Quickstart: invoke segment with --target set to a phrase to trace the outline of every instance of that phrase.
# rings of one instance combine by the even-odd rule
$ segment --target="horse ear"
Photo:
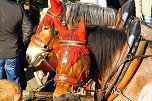
[[[60,1],[58,0],[50,0],[51,9],[50,9],[52,13],[57,14],[55,15],[60,15],[62,12],[62,5]]]
[[[82,42],[86,42],[86,28],[85,24],[84,19],[81,19],[80,23],[79,24],[78,31],[78,35],[80,39]]]
[[[65,33],[68,29],[65,28],[55,16],[53,20],[54,20],[55,27],[57,31],[58,30],[61,36],[65,35],[64,34],[64,31]]]

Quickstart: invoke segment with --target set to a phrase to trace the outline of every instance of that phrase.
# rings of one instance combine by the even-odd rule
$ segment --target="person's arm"
[[[28,44],[30,40],[31,34],[32,36],[33,26],[27,15],[24,13],[23,12],[23,16],[22,27],[22,32],[23,42],[26,47],[27,47]]]
[[[135,7],[136,17],[140,19],[141,20],[143,20],[142,7],[142,0],[134,0],[135,2]]]

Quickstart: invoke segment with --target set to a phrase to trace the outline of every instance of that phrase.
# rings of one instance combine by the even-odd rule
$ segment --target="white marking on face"
[[[28,54],[31,61],[32,62],[34,62],[37,57],[38,54],[42,53],[42,52],[41,48],[35,47],[30,47],[32,48],[28,48],[26,52],[27,56]]]

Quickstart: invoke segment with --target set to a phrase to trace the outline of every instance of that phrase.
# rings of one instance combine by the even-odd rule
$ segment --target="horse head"
[[[48,13],[44,16],[39,25],[36,31],[36,35],[35,33],[31,38],[31,41],[28,47],[26,52],[27,56],[27,59],[30,65],[35,67],[36,66],[42,65],[40,67],[44,68],[48,70],[50,70],[51,69],[47,68],[44,67],[48,67],[43,64],[43,63],[41,64],[41,62],[44,61],[46,62],[46,58],[47,58],[47,62],[52,65],[54,69],[57,67],[57,61],[55,61],[56,57],[53,51],[52,51],[54,46],[58,44],[58,38],[59,38],[56,34],[58,33],[54,30],[53,17],[55,16],[59,17],[61,16],[61,12],[62,6],[59,2],[60,1],[50,0],[51,4],[55,5],[48,9],[49,15]],[[53,15],[50,15],[51,14]],[[49,66],[50,68],[50,65]]]
[[[90,65],[89,51],[86,47],[85,45],[86,39],[85,40],[86,34],[86,30],[84,20],[81,20],[78,29],[68,29],[61,25],[61,24],[58,19],[54,18],[55,28],[58,30],[61,37],[60,42],[59,40],[59,45],[54,48],[54,52],[56,53],[58,60],[58,66],[56,70],[56,75],[54,79],[56,83],[56,88],[53,95],[54,95],[54,100],[72,100],[70,99],[76,100],[77,98],[77,101],[80,100],[78,95],[75,95],[74,90],[77,91],[79,86],[80,86],[80,82],[88,77]]]
[[[30,42],[26,52],[27,57],[26,57],[30,65],[34,66],[35,67],[41,64],[42,60],[46,58],[51,57],[55,55],[52,51],[53,47],[57,44],[58,44],[58,38],[59,37],[55,36],[54,37],[53,26],[49,25],[44,26],[42,27],[42,31],[39,33],[34,34],[31,38],[31,42]]]

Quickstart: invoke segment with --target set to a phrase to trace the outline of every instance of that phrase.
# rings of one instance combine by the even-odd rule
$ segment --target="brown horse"
[[[66,24],[70,29],[70,27],[74,27],[78,25],[80,18],[84,18],[85,21],[87,25],[96,25],[110,27],[121,27],[126,24],[122,21],[126,21],[127,17],[127,15],[124,19],[121,14],[126,13],[130,16],[128,16],[129,18],[130,17],[132,10],[131,11],[132,5],[132,0],[130,0],[122,7],[122,11],[120,14],[117,10],[110,8],[104,8],[100,6],[94,5],[96,4],[83,3],[79,2],[75,3],[68,2],[68,3],[62,5],[61,3],[55,0],[50,0],[51,6],[51,7],[40,23],[35,36],[37,37],[37,40],[41,40],[41,43],[45,43],[49,41],[49,35],[51,39],[51,37],[54,29],[50,28],[54,26],[52,18],[55,16],[56,16],[63,21],[61,22],[64,23],[66,22]],[[36,45],[37,43],[36,41],[34,45],[32,41],[29,45],[29,46],[26,53],[27,53],[27,58],[30,64],[34,66],[35,66],[41,63],[42,59],[45,59],[43,58],[38,58],[39,55],[43,53],[44,54],[45,52],[40,49],[45,47],[39,46],[41,45]],[[45,67],[49,67],[45,65],[40,64],[42,65],[41,67],[45,69],[43,70],[50,69]],[[50,52],[51,56],[53,54],[54,56],[54,53]],[[119,20],[121,19],[121,16],[123,20]],[[56,38],[54,39],[57,39],[57,35]],[[44,38],[48,37],[47,38],[47,39]],[[99,19],[101,20],[96,20]],[[47,36],[46,34],[47,32]],[[52,64],[54,64],[53,62]],[[51,43],[51,40],[50,41]]]
[[[67,29],[63,27],[59,21],[55,17],[54,21],[56,29],[59,31],[61,38],[59,44],[54,49],[58,59],[58,66],[56,70],[56,75],[54,79],[56,82],[56,88],[53,95],[54,95],[54,100],[63,100],[61,101],[68,100],[78,100],[78,96],[76,94],[76,96],[74,95],[69,98],[63,99],[59,99],[62,97],[57,97],[63,94],[66,95],[70,93],[73,87],[75,91],[77,89],[78,89],[79,82],[88,78],[90,66],[90,62],[89,51],[85,45],[86,39],[85,40],[86,34],[86,30],[84,22],[84,20],[81,20],[78,29]]]
[[[46,39],[44,39],[45,45],[47,42],[45,42],[45,41],[48,41],[48,39],[46,40]],[[91,30],[91,28],[88,28],[88,30],[87,31]],[[43,38],[43,37],[40,37],[40,38]],[[41,49],[38,49],[38,50],[41,50]],[[43,33],[44,35],[45,33]],[[31,53],[31,51],[29,51]],[[113,33],[113,32],[110,32]],[[104,57],[106,57],[104,56]],[[98,81],[98,82],[100,82]],[[95,27],[96,28],[96,27]],[[46,29],[47,29],[47,28]],[[41,34],[42,34],[42,33]],[[45,37],[45,36],[44,37]],[[37,46],[36,46],[37,47]],[[40,51],[39,51],[40,52]],[[41,51],[42,52],[42,51]],[[54,59],[54,58],[53,58]],[[108,61],[108,60],[107,60]],[[54,61],[53,61],[54,62]],[[64,99],[64,98],[63,99]]]
[[[143,37],[142,39],[140,35],[140,22],[139,20],[135,20],[128,31],[127,35],[124,33],[127,31],[114,29],[96,26],[92,27],[87,27],[87,37],[88,45],[90,52],[91,64],[91,68],[87,70],[86,68],[83,70],[86,70],[90,72],[88,77],[92,79],[102,87],[98,90],[98,100],[110,100],[121,101],[128,100],[137,101],[141,90],[144,86],[152,82],[151,78],[152,76],[151,74],[152,70],[151,68],[147,68],[152,65],[151,61],[152,59],[152,49],[148,46],[147,42],[151,42],[149,41],[143,41]],[[80,75],[80,72],[78,73],[79,67],[77,67],[76,71],[72,71],[74,67],[68,67],[62,66],[62,59],[58,59],[58,63],[60,63],[57,68],[58,75],[54,76],[57,83],[57,87],[54,93],[54,100],[78,100],[78,97],[74,97],[76,96],[71,89],[72,85],[76,82],[75,78],[78,77],[78,74]],[[71,80],[75,81],[75,82],[71,83],[70,80]],[[81,72],[86,72],[81,70],[83,69],[81,68],[80,68]],[[127,38],[128,34],[132,34]],[[83,80],[78,80],[79,83]],[[75,61],[79,63],[79,60]],[[65,75],[61,76],[63,75],[61,74],[67,74]],[[68,76],[66,75],[70,75],[70,77]]]
[[[93,78],[100,84],[103,85],[103,82],[109,77],[106,75],[111,75],[107,72],[111,72],[111,70],[114,69],[109,67],[113,67],[109,65],[115,65],[116,61],[115,63],[116,58],[119,58],[120,52],[124,43],[127,40],[125,35],[120,31],[109,29],[99,27],[95,27],[91,28],[88,27],[87,29],[88,39],[90,49],[92,54],[94,58],[90,61],[94,61],[93,60],[95,61],[90,63],[96,63],[92,65],[97,69],[93,70],[95,69],[90,70],[95,72],[89,73],[93,76],[91,77],[95,77],[97,78]],[[145,77],[143,73],[142,74],[143,70],[144,72],[143,67],[148,67],[147,65],[151,66],[151,63],[148,61],[151,61],[151,58],[146,58],[148,59],[144,59],[141,64],[140,67],[137,71],[135,75],[129,84],[122,93],[130,99],[134,101],[136,101],[140,91],[142,87],[152,81],[148,80],[152,77]],[[100,74],[99,71],[101,69],[96,68],[96,66],[103,66],[104,70],[103,68],[102,71],[105,72],[105,76],[103,75],[93,75],[96,74]],[[150,54],[152,49],[147,46],[146,47],[147,47],[145,54]],[[146,39],[151,40],[150,37],[147,37],[149,33],[142,33],[142,34]],[[141,78],[148,78],[147,79],[147,81],[141,82]],[[66,99],[64,95],[63,93],[63,95],[58,98],[60,99]],[[117,53],[117,55],[112,55],[113,51],[116,51],[113,53]],[[120,96],[115,99],[120,99],[117,101],[121,101]],[[150,68],[145,68],[149,71],[151,71]],[[105,46],[103,47],[99,47],[100,45]],[[109,51],[112,51],[109,53],[105,53]],[[99,64],[95,64],[99,62],[101,64],[97,65]],[[101,38],[104,41],[102,42],[101,42]],[[132,88],[133,85],[136,89]],[[100,32],[100,34],[97,34],[97,32]],[[98,77],[102,79],[98,80]],[[113,60],[113,57],[117,57],[115,58]],[[132,94],[128,92],[130,92],[131,90]],[[93,33],[94,34],[89,34],[89,33]],[[116,49],[120,49],[120,50],[116,50]],[[93,59],[97,57],[97,59]],[[150,27],[149,30],[151,31]],[[122,44],[120,43],[121,41],[122,43]],[[124,98],[121,99],[124,100]],[[48,28],[43,28],[46,29]],[[104,36],[99,36],[102,35]],[[93,42],[95,43],[90,43]],[[99,59],[102,58],[104,59]],[[129,71],[128,73],[130,74]],[[109,99],[111,100],[110,97]],[[44,32],[43,34],[45,34]],[[42,38],[41,36],[40,38]],[[99,39],[100,41],[98,41]],[[39,50],[41,50],[40,48]],[[97,56],[96,54],[97,52]],[[108,66],[106,66],[107,64]],[[107,67],[107,69],[105,68]],[[122,88],[124,88],[123,86]],[[69,97],[68,95],[67,97]],[[54,98],[56,98],[55,96]],[[140,28],[139,29],[140,31]],[[105,33],[107,34],[104,34]],[[116,39],[113,39],[114,38]],[[102,43],[104,44],[101,44]],[[93,48],[94,47],[96,48]],[[100,50],[102,51],[99,51]],[[101,53],[98,53],[99,52]],[[110,63],[107,63],[108,62]],[[131,70],[132,72],[132,69]],[[140,76],[141,74],[141,77]],[[134,91],[136,92],[133,92]],[[100,93],[99,94],[100,96]]]
[[[91,24],[109,26],[113,26],[117,23],[116,22],[118,16],[118,12],[114,9],[110,8],[103,8],[99,6],[93,5],[95,4],[75,3],[71,3],[71,2],[64,4],[64,8],[61,3],[55,0],[50,0],[51,6],[47,13],[41,21],[37,29],[37,33],[36,34],[32,36],[32,39],[29,45],[26,54],[27,52],[27,59],[31,65],[32,66],[38,66],[40,63],[41,65],[40,67],[44,68],[44,70],[49,70],[51,69],[45,67],[49,67],[41,63],[44,56],[42,56],[42,54],[44,55],[45,53],[45,51],[41,49],[44,48],[45,50],[45,47],[36,44],[43,43],[47,44],[48,42],[51,44],[52,39],[50,39],[54,32],[54,27],[52,18],[56,15],[59,19],[63,19],[69,26],[69,23],[75,24],[74,23],[77,22],[76,24],[78,24],[81,17],[84,17],[86,22],[90,25]],[[91,19],[94,19],[96,16],[96,19],[101,19],[100,23],[92,21]],[[88,13],[87,9],[79,9],[81,8],[90,8],[90,13]],[[53,54],[55,58],[55,54],[53,52],[49,52],[52,57]],[[79,17],[75,18],[74,17],[75,14],[79,15]],[[55,36],[55,39],[58,39],[58,36]],[[52,61],[52,59],[48,60],[50,62],[49,64],[51,63],[50,60]],[[58,40],[55,40],[55,42],[56,44]],[[81,13],[77,11],[81,10]],[[106,18],[108,20],[102,20]],[[74,27],[78,25],[72,25]],[[34,42],[35,38],[37,41]],[[54,48],[50,45],[51,47],[49,48]],[[52,64],[53,66],[54,62],[54,60]],[[109,12],[109,14],[107,13],[105,12]],[[103,23],[101,22],[104,21]],[[35,37],[36,35],[36,39]],[[55,43],[54,45],[56,45]],[[48,57],[47,59],[49,59]],[[55,66],[57,66],[56,64]],[[93,22],[90,22],[91,21]],[[49,41],[50,40],[50,43]]]

